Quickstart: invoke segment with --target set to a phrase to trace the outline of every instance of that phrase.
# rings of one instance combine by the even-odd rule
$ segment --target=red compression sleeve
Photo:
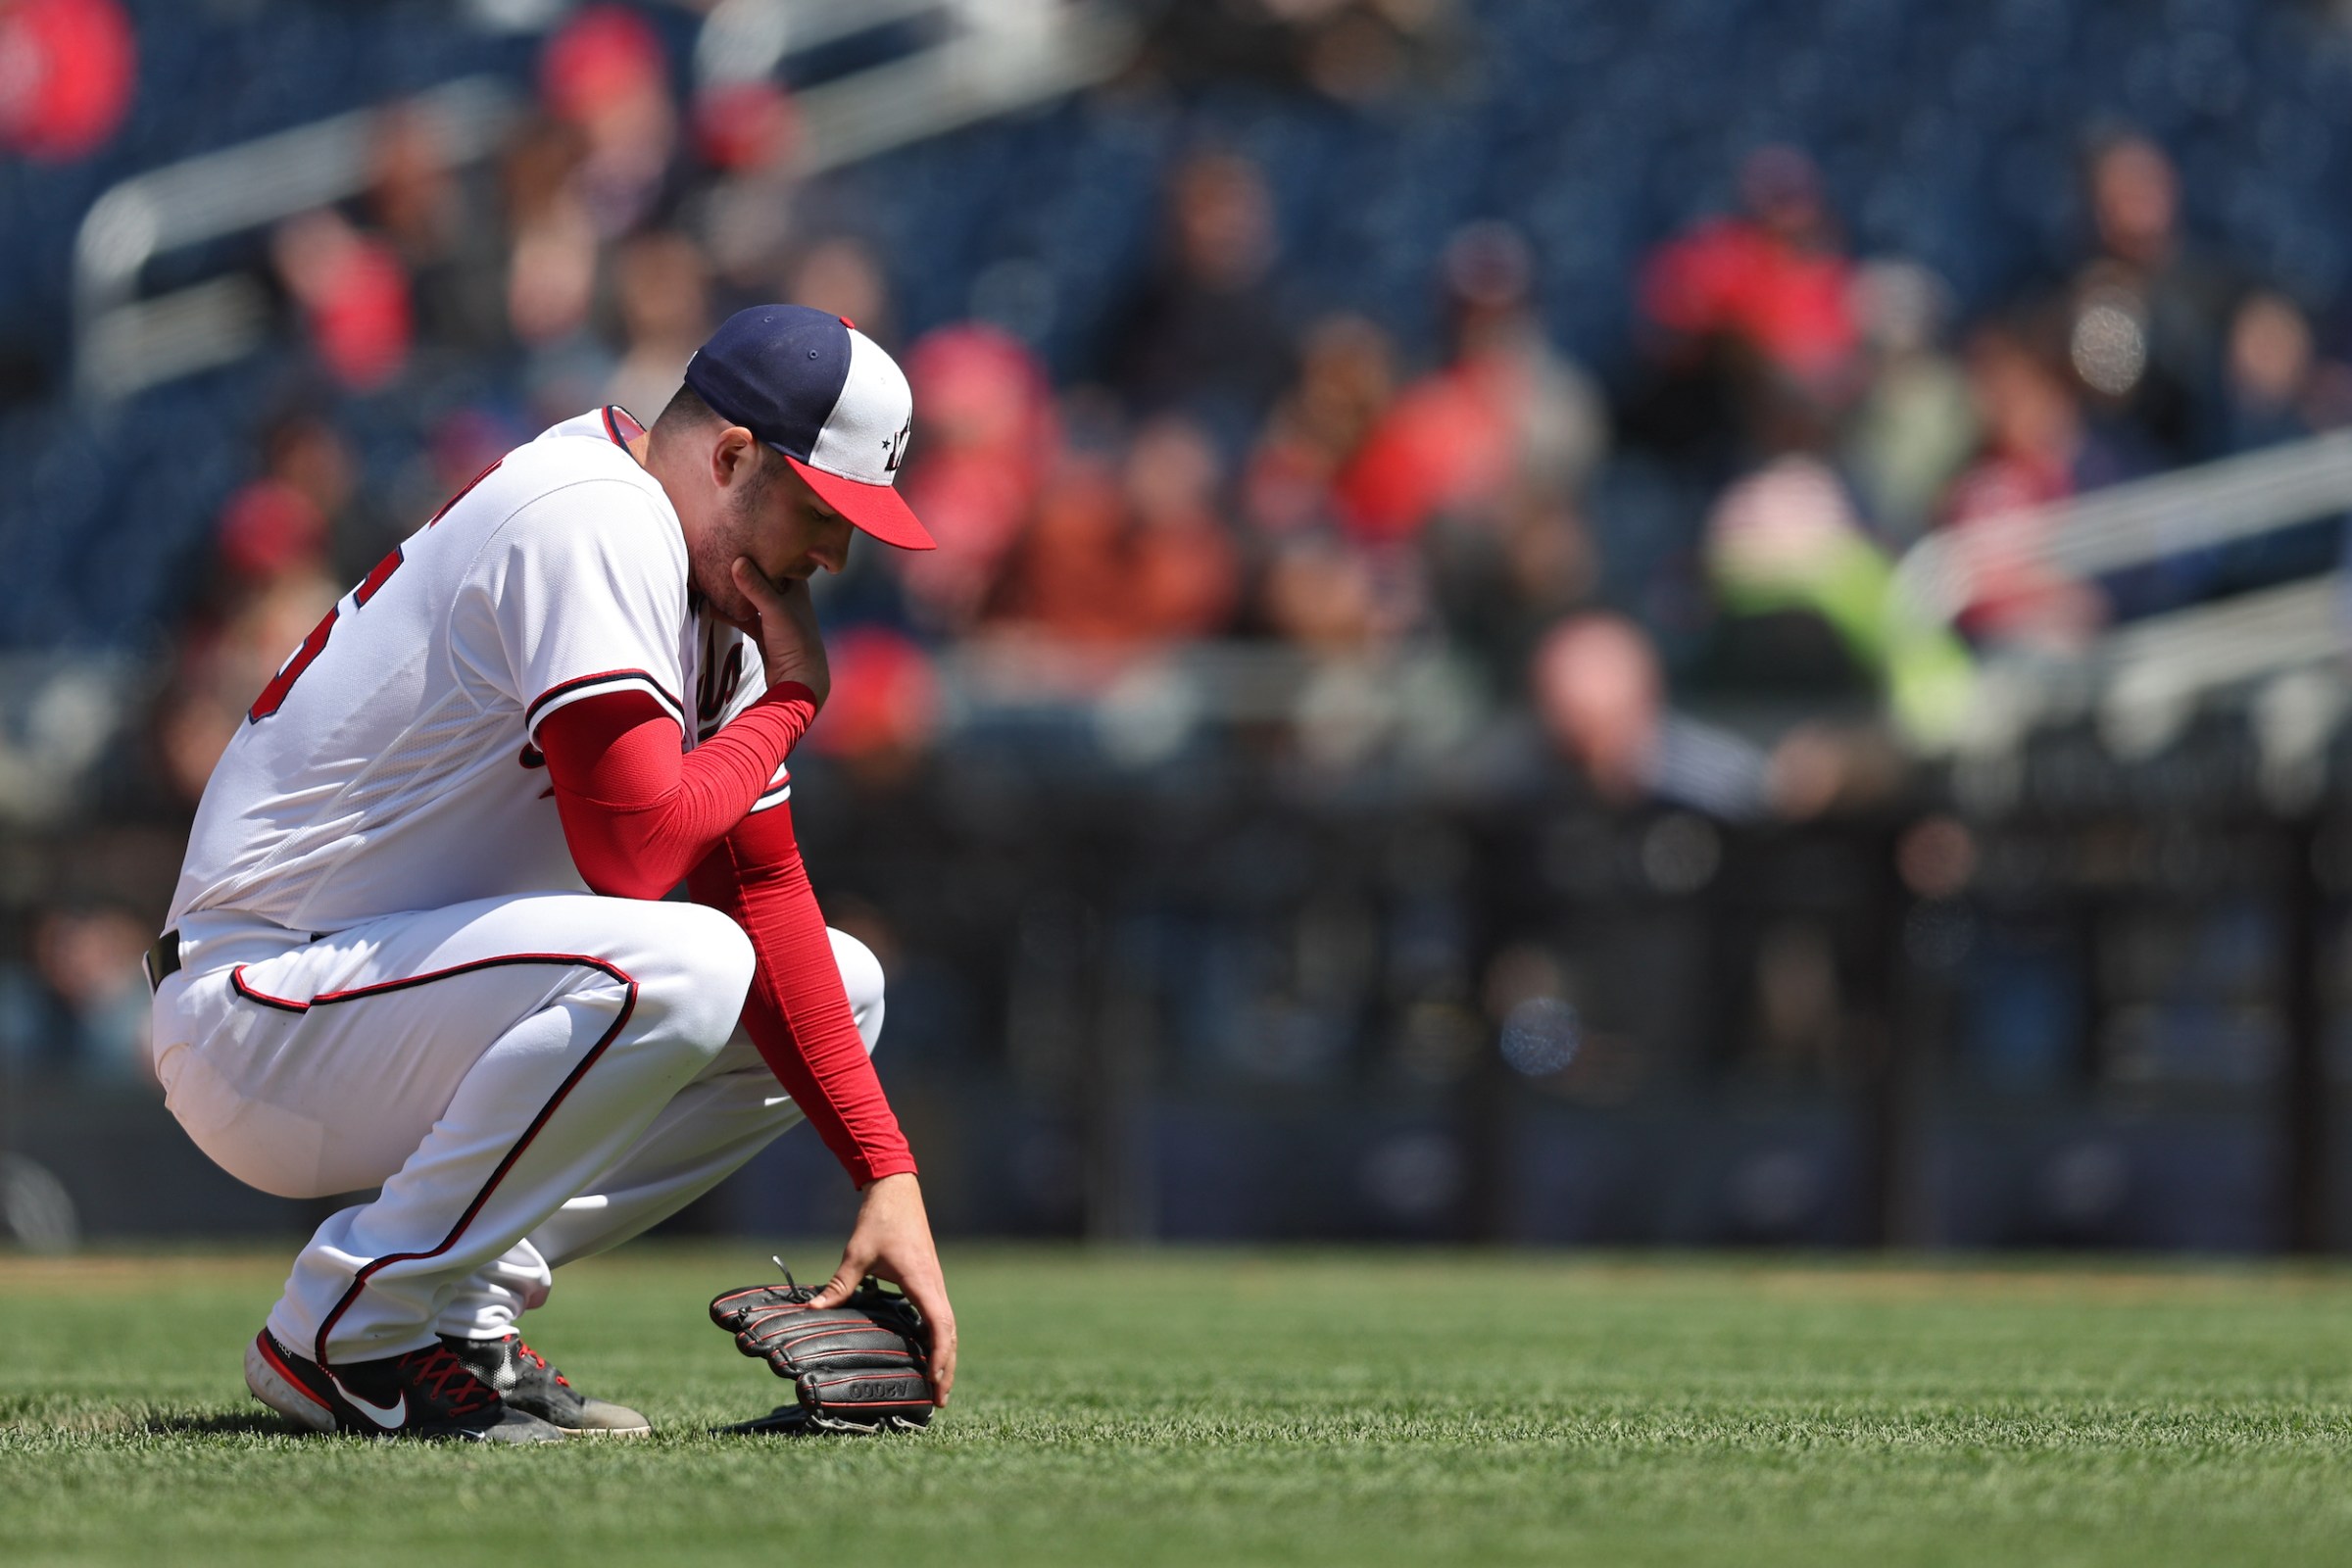
[[[824,922],[801,861],[786,805],[748,814],[815,712],[813,694],[803,686],[778,686],[695,751],[681,754],[681,728],[650,695],[627,690],[580,700],[546,717],[538,731],[567,843],[584,879],[597,893],[657,899],[685,877],[696,899],[734,917],[753,941],[759,963],[743,1020],[762,1057],[858,1185],[916,1167],[856,1029]]]
[[[682,751],[682,729],[651,695],[629,689],[574,701],[551,713],[538,726],[537,743],[546,760],[567,845],[589,888],[608,896],[658,899],[677,885],[745,815],[767,788],[814,715],[817,701],[808,687],[788,683],[775,687],[691,753]]]
[[[796,844],[788,805],[777,804],[747,817],[691,874],[688,885],[696,900],[730,914],[751,937],[760,960],[742,1018],[755,1046],[859,1188],[886,1175],[914,1172],[917,1167],[858,1033],[824,922]]]

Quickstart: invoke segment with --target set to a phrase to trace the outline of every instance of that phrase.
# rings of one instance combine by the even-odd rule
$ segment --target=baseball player
[[[867,1058],[884,1019],[883,976],[867,949],[824,925],[794,842],[787,757],[826,698],[829,678],[806,579],[843,565],[854,528],[905,550],[933,545],[893,486],[910,431],[911,394],[896,363],[848,321],[802,307],[768,305],[728,318],[690,363],[682,390],[648,430],[615,406],[559,424],[487,469],[335,605],[260,695],[207,784],[165,933],[149,956],[156,1069],[173,1115],[209,1157],[252,1187],[294,1198],[381,1189],[318,1226],[245,1357],[258,1398],[313,1430],[515,1442],[649,1430],[638,1412],[579,1394],[518,1337],[516,1317],[545,1299],[560,1265],[622,1243],[699,1196],[806,1115],[864,1194],[838,1274],[811,1305],[836,1305],[869,1272],[900,1283],[930,1324],[933,1392],[944,1404],[955,1375],[956,1331],[910,1154]]]

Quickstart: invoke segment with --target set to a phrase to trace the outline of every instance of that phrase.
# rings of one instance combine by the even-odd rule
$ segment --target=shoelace
[[[533,1366],[541,1370],[551,1370],[543,1356],[517,1337],[515,1341],[515,1348],[518,1357],[528,1360]],[[558,1370],[554,1370],[552,1374],[556,1382],[566,1389],[571,1388],[566,1377]]]
[[[448,1415],[466,1416],[499,1401],[499,1396],[446,1347],[436,1344],[401,1357],[397,1364],[414,1385]]]

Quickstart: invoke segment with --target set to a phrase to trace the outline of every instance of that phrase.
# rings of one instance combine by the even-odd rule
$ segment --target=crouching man
[[[581,1394],[521,1340],[515,1320],[547,1298],[556,1268],[627,1240],[691,1201],[806,1115],[864,1193],[839,1272],[814,1304],[834,1305],[869,1271],[901,1284],[931,1325],[934,1392],[944,1403],[956,1369],[956,1330],[909,1151],[867,1059],[883,1018],[883,977],[870,952],[823,923],[793,836],[787,759],[829,690],[807,579],[843,565],[855,529],[906,550],[933,546],[893,486],[911,423],[908,384],[889,356],[846,321],[806,308],[769,305],[731,317],[690,363],[684,387],[649,431],[616,407],[578,416],[506,455],[331,609],[257,699],[206,788],[165,933],[149,956],[156,1068],[173,1114],[207,1155],[250,1186],[292,1198],[379,1189],[317,1229],[246,1355],[247,1383],[263,1402],[315,1430],[515,1442],[650,1430],[638,1412]]]

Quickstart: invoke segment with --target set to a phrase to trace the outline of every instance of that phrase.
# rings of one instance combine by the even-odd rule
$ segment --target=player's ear
[[[757,438],[746,427],[730,425],[720,432],[711,452],[711,477],[723,491],[745,479],[760,461]]]

